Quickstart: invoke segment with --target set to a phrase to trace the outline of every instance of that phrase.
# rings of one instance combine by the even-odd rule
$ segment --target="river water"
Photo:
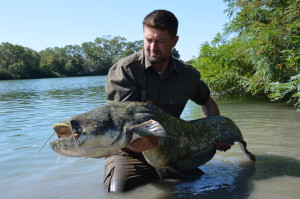
[[[92,109],[100,105],[106,104],[106,96],[104,90],[106,76],[93,77],[62,78],[9,81],[0,81],[0,193],[2,199],[84,199],[102,199],[106,198],[117,199],[122,198],[141,199],[198,198],[214,199],[218,198],[227,199],[295,199],[300,197],[300,145],[300,113],[283,103],[275,103],[260,99],[238,98],[222,98],[216,99],[222,114],[234,120],[240,128],[248,145],[248,149],[255,154],[258,160],[255,164],[246,159],[237,144],[228,152],[218,152],[210,162],[200,167],[206,174],[197,180],[184,182],[159,182],[146,185],[124,194],[106,194],[102,186],[104,165],[104,159],[58,157],[60,156],[52,151],[48,143],[38,154],[39,149],[52,133],[52,125],[66,118]],[[189,102],[181,117],[188,120],[203,117],[198,111],[199,107],[193,103]]]

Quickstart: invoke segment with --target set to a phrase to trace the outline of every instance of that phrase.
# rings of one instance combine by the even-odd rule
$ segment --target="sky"
[[[179,28],[178,32],[179,40],[176,46],[182,60],[187,61],[198,56],[200,47],[204,42],[212,40],[218,32],[222,32],[225,25],[229,20],[224,11],[227,7],[223,0],[153,0],[149,1],[135,0],[0,0],[0,43],[7,42],[40,51],[50,47],[63,47],[67,45],[80,45],[85,42],[89,42],[93,41],[98,37],[102,37],[108,35],[125,37],[127,41],[143,40],[143,34],[142,21],[145,16],[152,11],[158,9],[165,9],[174,13],[179,21]]]

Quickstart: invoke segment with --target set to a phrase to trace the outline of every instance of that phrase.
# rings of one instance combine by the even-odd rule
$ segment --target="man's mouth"
[[[150,56],[155,57],[157,57],[161,55],[161,51],[151,51],[149,52]]]

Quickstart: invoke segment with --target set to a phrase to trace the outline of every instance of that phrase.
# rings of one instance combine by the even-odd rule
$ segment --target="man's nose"
[[[157,41],[153,41],[150,46],[151,50],[156,50],[158,46],[158,42]]]

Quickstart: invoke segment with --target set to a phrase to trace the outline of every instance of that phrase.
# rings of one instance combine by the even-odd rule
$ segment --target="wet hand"
[[[214,145],[217,150],[224,151],[224,152],[230,149],[233,144],[234,146],[234,143],[225,143],[224,141],[220,140],[216,140],[214,144]]]
[[[128,145],[128,148],[133,151],[136,152],[142,152],[142,151],[151,149],[156,147],[158,143],[159,137],[157,136],[147,136],[149,137],[141,138],[137,139]]]

